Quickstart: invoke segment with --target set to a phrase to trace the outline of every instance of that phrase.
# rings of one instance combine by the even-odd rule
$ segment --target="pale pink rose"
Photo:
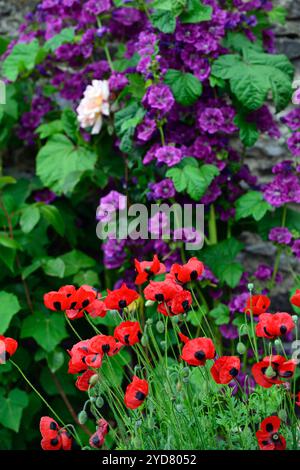
[[[109,99],[109,88],[107,80],[99,81],[101,80],[93,80],[92,85],[88,85],[84,93],[84,96],[79,105],[77,109],[78,116],[78,120],[81,128],[92,128],[91,134],[99,134],[102,126],[102,115],[108,116],[110,111],[108,99]]]

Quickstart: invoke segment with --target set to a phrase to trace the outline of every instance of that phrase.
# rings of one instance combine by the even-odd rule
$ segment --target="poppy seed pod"
[[[88,418],[88,417],[87,413],[83,410],[78,414],[78,420],[81,425],[85,424],[87,422]]]
[[[245,353],[247,349],[245,345],[243,344],[245,343],[239,342],[237,345],[237,350],[238,354],[243,355]]]
[[[292,318],[292,319],[294,322],[295,323],[299,322],[298,321],[298,316],[297,315],[293,315]]]
[[[104,403],[104,398],[103,400],[102,396],[99,396],[96,400],[96,407],[99,408],[99,409],[103,407]]]
[[[272,367],[270,366],[266,369],[265,373],[266,377],[271,378],[275,377],[276,375],[276,374]]]
[[[95,384],[98,382],[99,378],[98,374],[94,374],[90,379],[89,382],[91,386],[97,385]]]
[[[164,333],[165,329],[164,323],[162,321],[158,321],[156,324],[156,328],[157,332],[161,334]]]
[[[145,347],[146,346],[148,345],[149,341],[148,336],[144,334],[141,339],[141,345]]]

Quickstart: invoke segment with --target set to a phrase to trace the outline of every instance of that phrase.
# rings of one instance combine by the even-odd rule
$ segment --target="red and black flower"
[[[260,429],[256,432],[256,436],[258,441],[259,446],[261,450],[286,450],[286,441],[284,437],[279,433],[279,429],[281,424],[280,418],[276,416],[272,416],[263,420],[260,426]]]
[[[87,367],[97,368],[101,367],[103,354],[104,353],[93,350],[90,346],[90,340],[85,340],[79,342],[72,347],[71,351],[69,351],[71,358],[69,362],[69,366],[68,373],[75,374],[83,372],[89,368]]]
[[[216,360],[210,371],[212,376],[216,383],[221,384],[227,384],[233,380],[238,374],[240,370],[240,359],[236,356],[222,356]]]
[[[95,381],[99,380],[98,379],[98,375],[93,371],[94,370],[88,369],[79,376],[78,377],[75,383],[76,388],[80,390],[81,391],[87,391],[95,385]]]
[[[260,315],[266,312],[270,305],[270,300],[267,296],[263,295],[254,295],[249,297],[247,300],[246,306],[244,310],[248,315],[251,315],[251,311],[254,316],[256,316]]]
[[[124,282],[120,288],[113,291],[107,290],[108,294],[104,301],[107,309],[112,310],[116,310],[121,311],[133,302],[139,298],[139,294],[134,290],[127,287]]]
[[[181,341],[185,343],[182,350],[181,358],[190,365],[195,366],[202,366],[206,364],[206,360],[214,358],[216,353],[214,345],[211,339],[203,337],[201,338],[190,339],[184,335],[180,333],[179,336]]]
[[[109,425],[107,421],[105,419],[101,418],[98,422],[97,424],[97,428],[96,432],[92,435],[89,441],[90,446],[94,448],[101,448],[101,447],[104,443],[105,437],[107,434],[109,429]]]
[[[256,382],[260,385],[265,388],[269,388],[275,384],[281,384],[288,379],[292,378],[294,374],[296,365],[294,360],[286,360],[283,356],[277,355],[272,356],[267,356],[261,361],[255,364],[252,368],[252,373]]]
[[[148,394],[149,388],[148,383],[145,379],[140,379],[136,376],[133,376],[132,382],[127,386],[124,399],[124,402],[127,408],[135,409],[142,405],[144,401]]]
[[[181,282],[179,283],[185,284],[191,281],[197,280],[203,273],[204,269],[204,264],[195,257],[189,259],[189,260],[185,265],[174,264],[171,269],[171,274],[175,276],[176,281]]]
[[[138,322],[134,321],[126,321],[124,322],[123,322],[115,328],[114,333],[114,337],[122,344],[126,346],[131,346],[139,342],[142,336],[140,325]]]
[[[103,335],[97,335],[89,340],[89,350],[94,353],[103,356],[105,353],[109,356],[113,356],[118,353],[123,345],[121,343],[117,343],[114,337],[113,336]]]
[[[71,436],[68,431],[59,427],[56,421],[49,417],[42,417],[40,421],[40,431],[42,435],[42,439],[41,444],[42,449],[47,451],[64,450],[71,450],[72,446],[73,440]]]
[[[172,316],[177,315],[188,312],[192,303],[192,297],[189,291],[183,290],[175,295],[172,299],[167,302],[163,302],[158,305],[157,311],[165,316]]]
[[[92,317],[94,318],[99,317],[105,317],[107,310],[106,306],[103,300],[97,298],[87,307],[85,309],[86,313],[87,313]]]
[[[183,290],[182,287],[168,279],[164,281],[160,281],[156,282],[154,281],[150,281],[149,285],[145,288],[144,293],[146,300],[149,300],[159,302],[163,302],[167,303],[172,300],[175,296],[177,294]]]
[[[262,337],[271,339],[282,336],[292,331],[295,326],[295,324],[290,314],[283,312],[278,313],[274,314],[265,313],[260,315],[258,324],[256,326],[256,334],[258,337]]]
[[[293,304],[295,306],[300,308],[300,289],[297,289],[293,295],[290,299],[291,304]]]
[[[72,285],[67,285],[62,287],[57,291],[52,291],[44,295],[44,303],[47,308],[54,311],[63,311],[71,309],[72,298],[76,293],[76,288]]]
[[[18,347],[18,345],[17,341],[12,338],[1,336],[0,337],[0,365],[6,363],[10,358],[16,351]]]
[[[136,259],[134,261],[136,270],[138,274],[135,280],[135,284],[140,285],[144,283],[149,280],[152,276],[161,274],[166,272],[166,268],[164,264],[160,262],[156,254],[155,256],[154,254],[153,261],[143,261],[141,262]]]

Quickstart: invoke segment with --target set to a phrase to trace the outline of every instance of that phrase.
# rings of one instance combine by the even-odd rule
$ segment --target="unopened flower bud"
[[[183,405],[181,404],[176,404],[175,407],[177,411],[177,412],[182,413],[184,409]]]
[[[190,373],[190,371],[188,367],[184,367],[182,370],[182,376],[184,377],[188,377]]]
[[[98,374],[94,374],[89,380],[89,384],[92,386],[96,385],[96,383],[97,383],[99,379]]]
[[[271,379],[272,378],[277,375],[276,374],[276,373],[270,365],[266,370],[265,373],[266,377]]]
[[[166,348],[166,342],[165,341],[161,341],[160,344],[161,347],[164,351]]]
[[[135,427],[137,428],[141,427],[142,423],[142,420],[140,419],[135,422]]]
[[[165,329],[164,323],[162,321],[158,321],[156,324],[156,328],[157,332],[161,334],[164,333]]]
[[[252,292],[254,288],[254,284],[252,283],[248,283],[248,287],[247,285],[249,291]]]
[[[281,420],[285,422],[287,419],[287,414],[285,410],[283,409],[282,409],[278,411],[278,416]]]
[[[274,342],[274,344],[276,348],[280,348],[282,343],[281,344],[281,340],[280,339],[276,339]]]
[[[179,393],[182,389],[182,384],[179,380],[176,385],[176,389]]]
[[[147,307],[151,307],[156,304],[155,303],[155,302],[151,300],[147,300],[145,303],[145,306]]]
[[[78,420],[81,425],[85,424],[87,422],[88,418],[88,417],[87,413],[83,410],[78,414]]]
[[[237,345],[237,350],[238,354],[243,355],[245,353],[247,349],[245,345],[243,344],[245,343],[239,342]]]
[[[182,381],[184,382],[182,383],[189,383],[190,380],[188,376],[184,377],[183,377]]]
[[[143,347],[144,345],[144,347],[148,345],[148,336],[144,334],[141,339],[141,343]]]
[[[96,407],[100,409],[101,408],[103,407],[104,403],[104,398],[103,400],[102,396],[99,396],[96,401]]]
[[[292,319],[294,322],[295,323],[297,323],[298,322],[298,318],[300,318],[296,315],[294,315],[293,314]]]
[[[150,318],[146,320],[146,325],[151,326],[153,324],[153,320]]]

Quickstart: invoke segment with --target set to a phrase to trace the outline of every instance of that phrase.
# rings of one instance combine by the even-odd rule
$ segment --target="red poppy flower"
[[[246,306],[244,310],[248,315],[250,315],[252,310],[253,315],[255,316],[260,315],[266,312],[270,305],[270,300],[267,296],[263,295],[254,295],[251,297],[250,295],[247,301]]]
[[[117,310],[121,311],[129,305],[134,301],[138,299],[139,297],[138,293],[132,289],[128,288],[124,282],[120,288],[113,291],[107,290],[108,294],[104,301],[107,309],[113,310]]]
[[[107,309],[105,304],[104,301],[103,301],[99,299],[95,299],[89,306],[85,308],[85,310],[90,316],[94,318],[99,317],[105,317],[106,313],[107,313]]]
[[[94,433],[91,437],[89,441],[89,444],[94,448],[99,448],[103,445],[106,434],[108,433],[109,425],[105,419],[100,419],[97,424],[98,424],[96,433]]]
[[[174,264],[171,269],[171,274],[174,275],[175,279],[179,282],[183,284],[187,283],[191,281],[196,280],[201,276],[204,270],[204,264],[195,257],[192,257],[185,265]]]
[[[42,417],[40,421],[40,431],[42,435],[42,439],[41,444],[42,449],[47,451],[62,450],[71,450],[72,446],[73,440],[70,434],[65,429],[61,429],[58,425],[56,421],[49,417]]]
[[[221,384],[227,384],[233,380],[233,378],[237,376],[240,370],[240,359],[235,356],[224,356],[217,359],[211,369],[211,374],[216,383]]]
[[[114,337],[121,343],[126,346],[130,345],[131,346],[139,342],[142,336],[140,325],[138,322],[128,321],[124,321],[126,322],[123,322],[115,328],[114,333]]]
[[[265,313],[260,315],[258,324],[256,326],[256,335],[259,337],[269,338],[271,339],[282,336],[292,331],[295,326],[291,315],[287,313],[283,312],[278,313],[274,314]]]
[[[261,424],[260,428],[256,433],[256,435],[260,449],[263,450],[286,450],[286,440],[282,435],[278,434],[281,422],[278,416],[272,416],[263,420]]]
[[[149,387],[147,381],[143,379],[139,379],[137,376],[133,376],[132,382],[127,386],[124,399],[124,402],[127,408],[134,409],[138,408],[144,401],[148,394]]]
[[[205,365],[207,359],[213,359],[215,356],[215,348],[213,343],[211,339],[206,337],[200,338],[190,339],[182,334],[180,332],[179,336],[181,340],[185,343],[182,350],[181,358],[190,365],[195,366],[201,366]]]
[[[154,254],[153,261],[143,261],[141,262],[136,259],[134,261],[136,270],[138,274],[135,280],[135,284],[140,285],[148,281],[151,276],[161,274],[166,272],[166,268],[164,264],[160,262],[156,254],[155,256]]]
[[[81,341],[74,345],[69,353],[71,357],[69,364],[69,368],[68,372],[72,374],[80,373],[84,371],[89,367],[97,368],[101,367],[102,361],[103,353],[98,351],[94,351],[90,346],[90,340],[84,340],[86,341]]]
[[[73,310],[78,310],[80,311],[86,309],[96,298],[97,294],[96,290],[92,287],[87,285],[83,285],[73,294],[71,298],[70,309]]]
[[[160,302],[168,302],[172,300],[175,295],[183,290],[182,287],[173,282],[168,279],[168,280],[156,282],[154,281],[150,281],[149,285],[145,288],[144,293],[146,299],[148,300]]]
[[[255,364],[252,368],[252,373],[256,382],[260,385],[265,388],[269,388],[276,383],[277,385],[293,377],[296,365],[294,360],[290,360],[286,361],[285,357],[278,355],[268,356],[261,361]]]
[[[12,338],[1,336],[0,337],[0,365],[3,364],[9,360],[11,356],[15,353],[18,347],[18,345],[17,341]]]
[[[300,289],[297,289],[294,294],[290,299],[290,302],[295,306],[300,308]]]
[[[70,309],[73,295],[76,293],[76,288],[72,285],[67,285],[62,287],[57,291],[52,291],[44,295],[44,303],[47,308],[54,311],[64,311]]]
[[[78,377],[75,383],[75,386],[81,391],[87,391],[94,386],[94,384],[92,380],[92,376],[93,377],[97,378],[98,377],[93,370],[89,369],[90,370],[85,371],[82,375]]]
[[[118,353],[122,346],[122,344],[121,343],[117,343],[114,337],[113,336],[101,335],[97,335],[89,340],[89,347],[90,351],[103,355],[103,354],[107,354],[109,356],[113,356]]]
[[[157,308],[157,311],[165,316],[172,316],[187,312],[192,304],[192,297],[189,291],[181,291],[174,296],[172,300],[165,302],[160,303]]]

